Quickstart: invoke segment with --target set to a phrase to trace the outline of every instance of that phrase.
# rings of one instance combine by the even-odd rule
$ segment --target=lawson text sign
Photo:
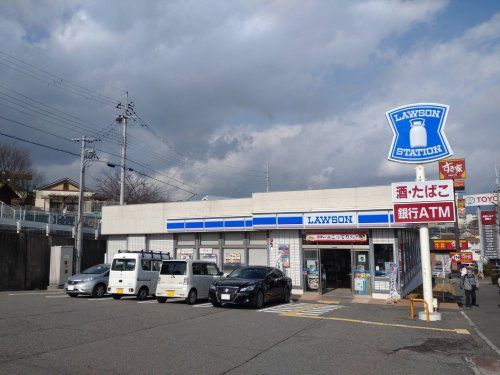
[[[448,105],[433,103],[419,103],[399,107],[386,112],[387,119],[393,131],[394,136],[389,154],[388,159],[392,161],[406,163],[424,163],[436,161],[451,156],[453,153],[444,134],[444,128],[449,108]]]
[[[311,227],[328,227],[343,226],[341,227],[350,226],[357,226],[357,216],[355,212],[337,212],[335,213],[304,214],[304,218],[303,223],[306,228]]]

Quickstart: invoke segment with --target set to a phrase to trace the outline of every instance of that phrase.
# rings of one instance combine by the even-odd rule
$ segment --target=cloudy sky
[[[128,153],[129,167],[159,179],[176,199],[187,199],[191,194],[240,197],[266,189],[266,164],[270,170],[271,190],[290,190],[378,185],[415,178],[412,166],[386,161],[392,135],[384,112],[400,105],[417,102],[437,102],[451,105],[445,132],[456,157],[466,157],[468,172],[467,193],[489,192],[494,188],[494,165],[500,165],[500,2],[496,1],[285,1],[1,1],[0,13],[0,132],[77,153],[79,146],[67,139],[85,134],[101,140],[93,144],[101,160],[117,163],[119,152],[119,129],[115,123],[117,102],[125,102],[127,90],[139,117],[131,123]],[[35,165],[44,172],[48,181],[66,176],[78,179],[78,158],[17,141],[31,149]],[[99,175],[106,164],[96,162],[88,169],[91,177]],[[426,166],[428,178],[437,177],[437,162]],[[1,142],[13,142],[1,135]]]

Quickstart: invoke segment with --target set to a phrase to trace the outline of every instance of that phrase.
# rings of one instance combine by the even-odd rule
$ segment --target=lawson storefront
[[[173,203],[111,207],[106,207],[103,212],[102,232],[108,236],[107,256],[109,260],[118,250],[139,250],[144,249],[170,252],[171,256],[178,258],[214,260],[226,273],[241,265],[267,265],[280,268],[293,279],[294,293],[341,293],[384,298],[397,294],[401,295],[417,280],[420,266],[419,259],[418,235],[415,229],[394,224],[392,210],[379,208],[391,205],[390,189],[383,187],[333,190],[269,193],[258,193],[247,199]],[[146,222],[141,222],[141,216],[145,217]]]

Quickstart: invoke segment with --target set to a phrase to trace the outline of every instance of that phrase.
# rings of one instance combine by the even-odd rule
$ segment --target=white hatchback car
[[[214,262],[193,260],[163,260],[161,268],[156,290],[156,298],[159,303],[164,303],[169,298],[184,298],[188,304],[194,304],[197,299],[207,299],[210,285],[216,280],[218,280],[223,274]]]

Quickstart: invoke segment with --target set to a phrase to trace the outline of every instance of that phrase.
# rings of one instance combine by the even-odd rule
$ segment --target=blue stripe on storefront
[[[387,223],[388,221],[388,216],[387,214],[383,214],[369,215],[358,214],[358,223],[361,224],[368,224]]]
[[[394,216],[392,213],[388,216],[390,217],[390,222],[393,223],[394,223]]]
[[[243,220],[233,220],[231,221],[225,221],[224,223],[224,227],[229,228],[241,228],[245,226],[245,221]]]
[[[250,227],[251,228],[253,224],[253,221],[251,220],[245,220],[245,225],[246,227]]]
[[[223,228],[224,226],[224,222],[222,221],[205,221],[205,228]]]
[[[184,222],[167,222],[166,228],[168,229],[166,230],[183,229],[184,229]]]
[[[276,217],[254,217],[253,220],[253,224],[254,226],[259,225],[257,226],[272,225],[276,225]]]
[[[279,217],[278,215],[278,225],[302,225],[303,223],[303,217],[301,216],[287,216]]]
[[[185,228],[188,229],[203,229],[203,221],[199,221],[201,222],[186,222],[185,224]]]

